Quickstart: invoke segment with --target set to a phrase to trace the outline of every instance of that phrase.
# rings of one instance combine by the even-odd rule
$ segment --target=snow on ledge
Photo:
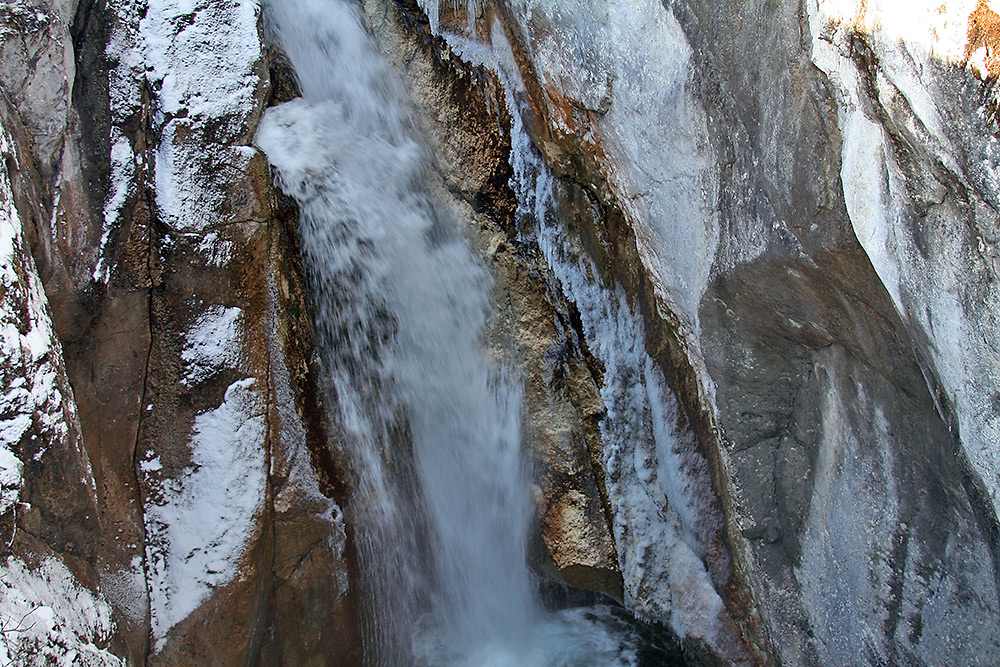
[[[0,570],[0,627],[4,632],[0,645],[0,665],[80,665],[88,667],[124,667],[125,662],[100,646],[106,646],[114,632],[111,610],[107,603],[80,585],[68,568],[59,559],[47,558],[34,568],[19,559],[11,558]]]
[[[239,362],[240,348],[240,330],[242,310],[236,307],[228,308],[218,305],[212,305],[207,307],[187,333],[187,338],[181,357],[185,364],[186,372],[182,381],[189,386],[193,386],[211,377],[224,368],[236,368]]]
[[[169,630],[199,607],[215,589],[224,586],[237,576],[241,562],[257,526],[257,517],[263,508],[266,488],[265,425],[262,400],[252,377],[230,384],[221,406],[196,417],[190,442],[191,463],[177,478],[161,480],[159,498],[149,497],[146,510],[147,542],[146,549],[152,621],[152,632],[156,651],[162,649]],[[150,468],[149,475],[161,472]]]

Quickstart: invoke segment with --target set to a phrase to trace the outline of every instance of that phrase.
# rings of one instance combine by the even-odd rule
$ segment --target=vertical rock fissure
[[[151,95],[145,80],[143,84],[140,131],[140,142],[144,149],[141,154],[143,158],[141,171],[138,177],[145,215],[146,235],[145,279],[147,287],[146,298],[148,333],[148,345],[145,359],[137,430],[132,463],[133,481],[139,501],[139,530],[142,540],[140,547],[142,575],[146,590],[147,601],[152,599],[153,592],[148,570],[146,543],[147,539],[145,509],[147,500],[139,472],[142,444],[146,433],[144,429],[150,380],[155,331],[154,293],[155,289],[154,268],[156,206],[154,190],[148,182],[149,166],[152,162],[152,144],[147,139],[151,131],[150,105]],[[153,632],[150,625],[143,658],[143,664],[149,664],[154,644]]]

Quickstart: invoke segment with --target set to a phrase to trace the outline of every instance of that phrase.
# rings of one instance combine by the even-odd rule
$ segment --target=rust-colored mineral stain
[[[987,0],[979,0],[976,9],[969,15],[969,25],[963,62],[967,65],[972,56],[981,48],[986,49],[985,65],[989,74],[989,78],[994,79],[1000,75],[1000,52],[998,48],[1000,44],[1000,16],[990,8]]]

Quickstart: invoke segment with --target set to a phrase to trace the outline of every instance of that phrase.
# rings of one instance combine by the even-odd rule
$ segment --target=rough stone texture
[[[769,57],[747,59],[761,45],[742,21],[717,5],[692,3],[674,8],[704,64],[722,83],[694,74],[705,107],[718,117],[716,146],[732,146],[733,167],[724,176],[720,204],[732,232],[722,238],[732,256],[747,243],[739,222],[756,219],[784,239],[785,251],[772,242],[759,258],[732,266],[718,265],[716,282],[701,301],[709,369],[718,389],[717,400],[744,530],[764,531],[763,539],[751,532],[761,602],[770,623],[775,653],[787,662],[843,662],[863,647],[868,661],[931,664],[942,661],[989,662],[997,658],[1000,646],[984,625],[996,624],[998,583],[996,518],[964,459],[980,448],[978,428],[955,427],[934,384],[953,382],[949,369],[930,370],[924,333],[909,317],[900,321],[893,306],[897,294],[852,190],[878,192],[878,178],[851,183],[844,170],[849,163],[872,162],[874,156],[862,147],[850,148],[850,127],[838,126],[828,81],[807,61],[808,47],[802,42],[806,18],[797,7],[774,13],[762,6],[754,21],[775,46],[763,50]],[[781,486],[769,491],[766,450],[778,446],[777,462],[797,461],[775,478]],[[864,579],[866,585],[836,610],[829,602],[834,580],[842,589]],[[979,326],[994,331],[995,308],[985,299],[969,309]],[[927,285],[946,285],[953,271],[942,261],[923,273]],[[893,220],[889,235],[904,236],[906,215]],[[962,217],[944,214],[937,222],[962,230]],[[900,262],[906,272],[921,270],[916,253]],[[904,178],[912,189],[927,181],[914,169]],[[968,266],[962,278],[982,285],[979,269]],[[925,293],[919,310],[935,307],[935,298]],[[934,95],[945,106],[949,98],[915,87],[921,96]],[[966,75],[952,70],[948,79],[959,86]],[[991,367],[991,354],[980,354],[978,364]],[[773,497],[774,507],[760,506],[759,497]],[[807,618],[794,602],[800,589]],[[729,85],[732,80],[753,82],[753,88]],[[892,113],[906,113],[898,96]],[[760,183],[747,199],[747,181]],[[768,531],[781,538],[768,548]],[[942,642],[942,638],[963,635],[961,642]],[[705,323],[710,312],[716,313],[715,327]],[[948,618],[935,609],[947,605]],[[982,136],[966,129],[962,136]]]
[[[16,0],[0,7],[0,81],[21,122],[30,134],[35,167],[38,217],[33,216],[26,230],[53,309],[54,322],[61,339],[73,338],[92,315],[93,293],[90,279],[98,253],[101,232],[100,217],[103,201],[96,200],[91,174],[85,175],[91,125],[90,108],[80,108],[79,84],[94,77],[101,78],[101,69],[93,59],[77,60],[80,50],[73,30],[78,3],[74,1]],[[86,69],[77,77],[78,64]],[[87,14],[87,2],[79,13]]]
[[[105,593],[118,628],[112,650],[132,664],[357,664],[360,644],[348,570],[352,549],[336,500],[344,493],[313,383],[312,352],[293,231],[295,214],[273,189],[266,160],[251,144],[260,114],[271,98],[295,93],[286,76],[272,88],[262,42],[259,6],[254,2],[201,3],[189,12],[138,2],[31,3],[17,1],[0,6],[0,87],[5,99],[3,124],[19,133],[7,163],[16,203],[52,307],[54,327],[66,352],[62,394],[67,402],[66,440],[26,467],[22,495],[33,509],[24,515],[33,535],[59,557],[72,553],[71,571],[91,590]],[[61,581],[36,543],[29,575]],[[112,625],[104,625],[91,640],[106,647]],[[57,343],[48,357],[63,372]],[[85,479],[83,487],[60,480],[60,475]]]
[[[4,583],[0,594],[0,660],[18,664],[44,664],[72,659],[74,655],[92,665],[118,665],[118,660],[109,650],[114,630],[109,607],[99,592],[94,536],[99,530],[94,479],[83,443],[75,403],[41,281],[21,227],[36,215],[39,199],[32,186],[38,183],[30,133],[4,98],[0,103],[0,248],[3,269],[0,278],[0,383],[3,388],[0,410],[0,579]]]
[[[32,138],[43,177],[49,180],[56,171],[63,148],[64,133],[69,119],[75,66],[69,29],[77,2],[51,2],[43,0],[16,0],[4,3],[0,10],[0,80]]]
[[[968,463],[974,471],[968,492],[986,495],[996,514],[1000,505],[1000,459],[995,446],[1000,434],[995,381],[1000,357],[992,340],[998,327],[997,228],[1000,182],[997,177],[998,146],[995,104],[997,29],[1000,18],[986,3],[967,1],[941,8],[917,4],[909,16],[878,7],[868,10],[848,4],[836,7],[810,7],[813,61],[829,75],[843,137],[841,174],[846,202],[854,230],[914,340],[914,347],[942,414],[957,431]]]
[[[284,197],[275,200],[275,217],[281,224],[271,224],[271,260],[275,284],[271,292],[269,346],[271,357],[271,385],[274,399],[270,408],[274,444],[270,466],[270,481],[273,492],[274,553],[272,566],[273,578],[267,629],[259,654],[261,664],[329,665],[334,664],[362,664],[357,567],[352,536],[341,509],[347,498],[344,467],[330,441],[334,439],[316,383],[317,371],[311,366],[314,353],[300,256],[294,234],[297,212]],[[281,90],[280,83],[271,90]]]
[[[853,662],[933,664],[944,660],[986,664],[1000,656],[991,628],[998,622],[997,520],[991,497],[995,489],[994,408],[996,314],[992,250],[995,222],[992,42],[988,2],[941,11],[963,27],[931,25],[941,36],[948,28],[962,37],[951,62],[891,27],[888,9],[793,3],[666,3],[527,2],[481,8],[471,29],[466,14],[428,6],[432,24],[483,44],[479,51],[452,35],[448,42],[466,59],[481,61],[510,41],[508,82],[524,100],[526,127],[554,171],[585,186],[602,211],[591,243],[564,213],[558,217],[613,281],[624,287],[645,324],[647,349],[663,370],[711,468],[711,490],[726,517],[720,535],[733,559],[706,563],[754,661],[800,664]],[[713,641],[711,626],[695,622],[683,631],[709,655],[739,661],[731,640]]]

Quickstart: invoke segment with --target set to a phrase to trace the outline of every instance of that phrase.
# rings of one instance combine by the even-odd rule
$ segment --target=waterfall
[[[422,186],[426,160],[393,73],[377,52],[355,5],[343,0],[269,0],[266,17],[297,72],[303,97],[267,110],[256,139],[276,169],[279,186],[299,203],[301,246],[314,305],[315,332],[323,370],[354,475],[352,513],[368,610],[364,650],[372,664],[480,665],[599,665],[634,664],[636,635],[623,620],[604,607],[543,613],[524,556],[532,508],[521,450],[521,392],[514,376],[486,353],[481,336],[489,307],[489,278],[472,253],[456,222],[430,204]]]
[[[537,615],[524,554],[531,509],[520,451],[520,397],[518,387],[485,356],[481,336],[487,310],[488,279],[453,223],[431,207],[420,186],[424,160],[394,86],[393,77],[375,51],[354,7],[338,1],[272,2],[269,15],[300,79],[303,97],[268,112],[257,139],[279,172],[280,186],[302,206],[300,232],[312,290],[317,296],[316,323],[324,360],[351,443],[355,468],[363,472],[358,487],[370,514],[365,532],[370,541],[362,559],[381,562],[369,584],[382,592],[377,602],[396,617],[389,626],[379,620],[382,631],[399,638],[416,613],[406,609],[423,587],[431,592],[435,615],[431,624],[446,645],[523,637]],[[420,506],[432,530],[427,545],[436,577],[424,582],[407,560],[420,556],[410,517]],[[404,469],[410,465],[400,447],[400,423],[409,434],[418,498],[406,498]]]

